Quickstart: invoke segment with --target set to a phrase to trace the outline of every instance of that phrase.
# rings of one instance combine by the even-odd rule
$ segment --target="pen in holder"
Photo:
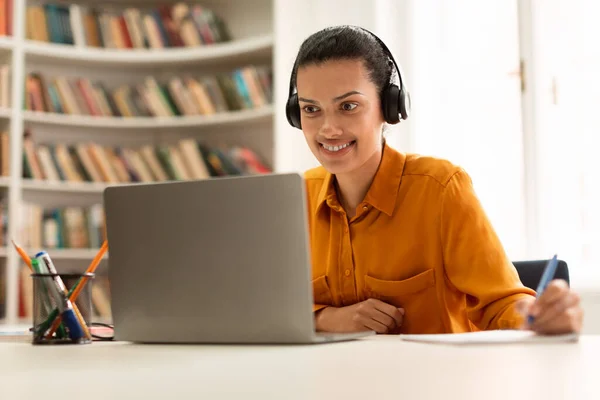
[[[95,274],[87,272],[79,274],[35,273],[31,274],[33,281],[33,344],[83,344],[92,342],[89,330],[92,314],[92,283]],[[72,302],[69,298],[76,286],[81,286],[80,291],[76,299]],[[59,322],[55,329],[50,329]]]

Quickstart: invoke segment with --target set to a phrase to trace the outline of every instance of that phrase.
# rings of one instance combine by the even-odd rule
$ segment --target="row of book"
[[[14,0],[0,0],[0,36],[12,36],[13,32],[13,24],[12,18],[13,12]]]
[[[157,49],[175,47],[188,47],[209,45],[232,40],[229,32],[222,18],[210,9],[198,4],[188,4],[183,1],[173,4],[167,4],[152,8],[141,8],[131,7],[121,9],[73,4],[53,3],[28,6],[26,12],[26,37],[32,40],[71,45],[108,48],[113,49]]]
[[[176,76],[165,82],[160,82],[151,76],[147,76],[143,83],[117,86],[114,90],[109,90],[104,83],[84,78],[71,78],[63,77],[47,78],[38,73],[29,73],[26,78],[26,87],[25,110],[76,115],[125,117],[158,117],[204,115],[211,115],[222,112],[256,108],[272,103],[272,70],[265,66],[248,65],[229,72],[215,75],[197,77],[189,76]]]
[[[92,321],[97,322],[112,323],[112,316],[110,302],[110,289],[109,280],[106,275],[96,275],[93,280],[87,282],[91,287],[92,310],[91,311]],[[33,316],[33,282],[29,268],[23,265],[20,270],[19,283],[19,309],[18,313],[19,317],[30,320]],[[4,284],[0,288],[0,317],[2,317],[3,305],[5,303]],[[82,302],[78,303],[81,312],[87,314],[87,310],[84,309],[85,304]],[[0,283],[3,283],[3,276],[0,276]],[[48,255],[53,256],[50,250]],[[60,274],[60,266],[57,267]]]
[[[40,205],[26,202],[19,210],[22,223],[19,235],[20,244],[25,248],[40,249],[99,249],[106,237],[103,205],[99,204],[87,207],[78,207],[74,206],[58,208],[45,208]]]
[[[27,132],[24,139],[23,164],[23,178],[54,181],[115,183],[152,182],[175,180],[194,180],[231,175],[244,175],[268,173],[272,170],[264,164],[255,152],[246,147],[236,146],[226,147],[210,146],[191,138],[182,139],[177,142],[159,144],[155,146],[148,144],[135,148],[103,146],[97,143],[89,142],[69,145],[65,144],[35,144]]]
[[[10,150],[9,135],[8,131],[1,131],[0,134],[0,176],[6,177],[10,175]]]
[[[65,207],[61,209],[44,209],[39,205],[26,203],[19,209],[22,225],[19,235],[20,244],[25,247],[39,249],[43,247],[50,248],[99,248],[105,238],[105,223],[102,205],[97,205],[85,208],[81,207]],[[6,246],[9,242],[7,238],[8,212],[6,197],[0,200],[0,246]]]
[[[10,102],[11,74],[10,75],[11,66],[7,64],[3,65],[0,65],[0,108],[6,108],[10,107]]]

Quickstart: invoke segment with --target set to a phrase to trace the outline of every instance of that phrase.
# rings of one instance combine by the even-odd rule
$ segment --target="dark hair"
[[[332,60],[362,60],[368,72],[369,78],[376,86],[381,94],[391,81],[394,68],[392,61],[382,47],[370,33],[358,27],[344,25],[325,28],[307,37],[300,47],[292,74],[292,82],[295,87],[298,68],[313,64],[317,65]]]

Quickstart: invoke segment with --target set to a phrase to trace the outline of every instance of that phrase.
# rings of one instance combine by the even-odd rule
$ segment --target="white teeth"
[[[352,143],[346,143],[346,144],[339,146],[331,146],[324,144],[323,143],[323,147],[329,151],[336,152],[349,146]]]

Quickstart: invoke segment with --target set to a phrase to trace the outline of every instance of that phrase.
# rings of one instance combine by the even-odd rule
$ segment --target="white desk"
[[[403,342],[394,337],[379,336],[352,342],[307,346],[263,346],[137,345],[126,343],[99,343],[76,346],[34,346],[28,343],[0,343],[0,399],[12,400],[29,399],[199,399],[203,400],[224,399],[330,400],[345,399],[375,400],[388,399],[479,399],[600,399],[600,336],[583,336],[578,343],[481,346],[464,347]]]

